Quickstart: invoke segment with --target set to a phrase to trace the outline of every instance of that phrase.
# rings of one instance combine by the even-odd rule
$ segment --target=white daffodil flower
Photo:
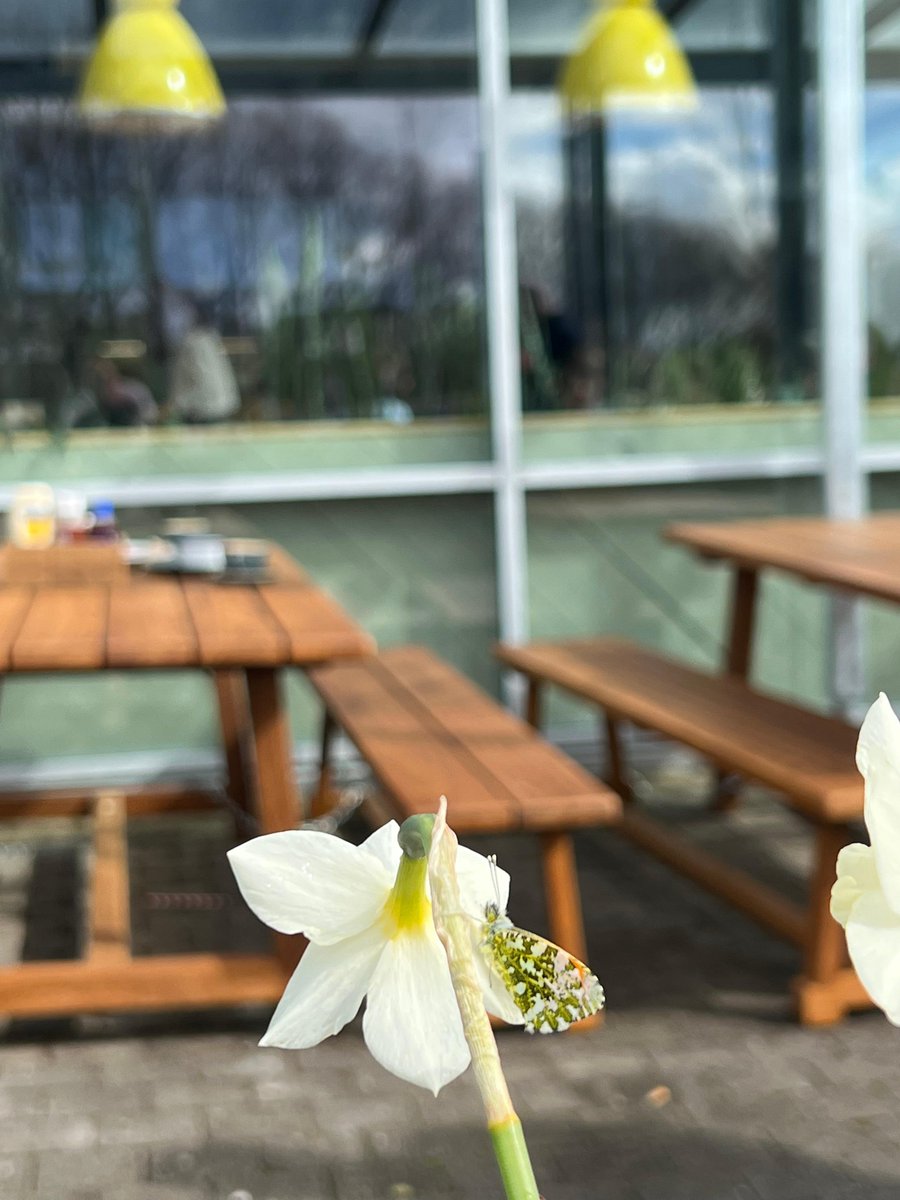
[[[837,862],[837,877],[831,896],[831,914],[846,929],[849,954],[863,986],[892,1023],[900,1026],[900,722],[883,692],[867,713],[860,732],[856,761],[864,780],[864,815],[872,846],[852,843],[841,850]]]
[[[303,933],[310,942],[278,1005],[261,1045],[307,1049],[342,1030],[368,999],[363,1024],[365,1042],[376,1060],[398,1077],[436,1092],[466,1069],[470,1059],[445,953],[434,928],[427,879],[427,857],[413,858],[404,854],[398,842],[398,824],[391,820],[357,847],[332,834],[302,830],[263,835],[231,850],[228,857],[244,899],[259,918],[282,934]],[[463,910],[482,928],[487,902],[508,902],[509,875],[497,869],[495,882],[488,859],[460,846],[456,866]],[[502,986],[484,972],[485,1004],[496,1015],[521,1023],[521,1018]]]

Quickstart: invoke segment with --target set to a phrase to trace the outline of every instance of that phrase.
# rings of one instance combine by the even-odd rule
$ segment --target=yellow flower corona
[[[431,921],[431,904],[425,889],[428,870],[428,858],[413,859],[404,855],[400,862],[394,884],[385,906],[384,916],[389,928],[389,937],[399,933],[420,930]]]

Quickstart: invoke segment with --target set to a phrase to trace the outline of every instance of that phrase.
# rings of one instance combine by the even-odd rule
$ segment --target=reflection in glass
[[[405,422],[417,417],[482,413],[484,406],[482,337],[483,315],[476,106],[471,98],[369,98],[326,100],[272,99],[234,100],[222,125],[204,137],[129,138],[96,134],[77,125],[66,105],[50,100],[5,101],[0,107],[0,154],[6,167],[0,182],[0,397],[5,427],[68,428],[120,424],[368,418]],[[127,419],[105,397],[132,393]],[[205,374],[205,390],[190,381]]]
[[[0,50],[4,55],[45,54],[52,50],[57,52],[73,41],[90,38],[94,30],[95,7],[92,0],[5,0],[0,9]]]
[[[900,84],[883,81],[871,85],[867,92],[866,115],[866,193],[868,229],[869,393],[871,398],[900,397],[900,233],[900,124]]]
[[[366,0],[271,0],[256,4],[247,0],[182,0],[181,7],[183,14],[210,50],[217,52],[245,52],[251,48],[258,53],[261,47],[330,53],[344,53],[352,49],[357,32],[364,20],[369,6]]]
[[[523,382],[527,409],[627,407],[698,403],[750,403],[772,398],[777,392],[777,336],[775,310],[776,185],[773,100],[768,87],[702,88],[698,111],[689,115],[614,114],[605,121],[564,128],[556,95],[548,91],[517,91],[511,115],[514,183],[517,205],[522,314]],[[805,380],[801,390],[809,396],[814,382]]]

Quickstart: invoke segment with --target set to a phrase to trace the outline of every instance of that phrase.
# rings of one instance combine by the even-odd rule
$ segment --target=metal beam
[[[820,166],[821,320],[820,338],[825,462],[825,508],[828,516],[841,519],[858,519],[867,508],[866,479],[862,459],[866,388],[865,220],[863,194],[864,168],[865,0],[819,0],[818,17]],[[830,613],[830,691],[835,711],[852,714],[865,692],[860,605],[850,597],[834,596]]]
[[[293,49],[277,55],[234,56],[221,53],[214,55],[215,68],[228,94],[336,92],[359,91],[362,86],[371,92],[400,93],[407,91],[473,91],[478,64],[472,55],[420,56],[405,55],[332,58],[300,55]],[[85,46],[84,51],[55,58],[0,56],[0,96],[70,95],[91,47]],[[767,83],[772,70],[768,51],[711,52],[691,53],[690,60],[697,82],[706,87]],[[557,85],[560,63],[559,57],[518,55],[511,58],[510,69],[513,88],[552,88]],[[900,57],[890,54],[888,62],[875,55],[875,69],[888,78],[888,70],[900,71]]]
[[[779,397],[786,400],[802,399],[807,371],[807,351],[806,208],[804,94],[804,0],[770,0],[770,24],[772,39],[772,71],[775,108],[778,249],[776,257],[777,363]]]
[[[375,40],[384,27],[395,0],[375,0],[360,27],[357,42],[357,57],[367,56]]]
[[[667,21],[671,23],[675,22],[683,15],[684,11],[696,3],[698,0],[665,0],[660,5],[660,11]]]
[[[482,151],[481,166],[487,326],[487,353],[492,445],[497,482],[494,494],[498,619],[500,638],[515,645],[528,637],[527,538],[524,490],[521,481],[522,424],[518,281],[514,198],[507,168],[510,93],[510,68],[507,0],[478,0],[477,11],[479,84],[478,91]],[[518,684],[507,683],[508,699],[513,699]]]

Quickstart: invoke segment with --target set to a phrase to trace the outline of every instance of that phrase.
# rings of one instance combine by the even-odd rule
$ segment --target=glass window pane
[[[883,0],[866,0],[867,22],[866,44],[869,51],[894,50],[900,47],[900,11],[892,5],[885,5]]]
[[[725,661],[732,580],[730,567],[704,562],[688,550],[665,542],[661,534],[669,523],[753,519],[792,515],[818,515],[821,511],[821,489],[816,479],[531,493],[527,504],[531,632],[535,639],[601,635],[623,637],[698,667],[716,669]],[[823,589],[812,589],[795,579],[770,572],[765,574],[765,603],[761,606],[754,645],[752,680],[760,688],[815,707],[827,707],[827,597]],[[588,706],[552,694],[545,722],[560,737],[582,734],[596,738],[596,716]]]
[[[383,33],[378,42],[379,53],[384,55],[427,52],[436,56],[475,53],[475,27],[473,6],[470,0],[459,3],[448,3],[444,0],[393,0],[389,7]]]
[[[355,44],[358,33],[373,0],[269,0],[248,3],[244,0],[182,0],[181,10],[212,53],[259,53],[261,45],[269,52],[346,52]]]
[[[769,43],[767,0],[744,0],[738,5],[732,0],[694,0],[677,17],[674,27],[680,42],[688,51],[720,49],[736,50],[764,49]],[[596,8],[596,0],[562,0],[552,5],[539,0],[509,0],[511,52],[515,55],[555,55],[569,53],[574,47],[582,30]]]
[[[900,295],[900,222],[897,215],[900,198],[900,63],[896,52],[900,46],[900,12],[889,13],[882,5],[870,5],[870,26],[867,32],[867,81],[865,111],[867,280],[869,381],[868,439],[874,443],[900,444],[900,322],[898,318]]]
[[[7,167],[0,179],[0,328],[0,410],[7,427],[75,429],[156,421],[198,423],[371,419],[401,433],[422,418],[482,417],[485,412],[482,258],[476,100],[466,94],[451,96],[232,99],[225,122],[204,137],[133,139],[93,134],[79,125],[68,105],[50,100],[19,100],[0,103],[0,152]],[[393,455],[481,458],[488,450],[484,424],[448,436],[445,448],[394,450]]]
[[[516,200],[526,458],[555,460],[639,453],[746,453],[819,444],[821,428],[817,381],[815,258],[815,104],[804,70],[801,22],[790,30],[772,58],[749,52],[771,44],[768,4],[741,6],[741,16],[728,23],[731,5],[709,0],[683,7],[673,29],[693,58],[699,100],[693,112],[611,112],[590,122],[568,120],[553,88],[516,88],[510,104],[510,171]],[[527,0],[510,0],[523,28],[540,32],[540,7]],[[551,33],[543,49],[552,58],[560,39]],[[541,53],[537,35],[531,52]]]
[[[746,50],[767,48],[770,40],[769,26],[770,0],[744,0],[736,5],[733,0],[693,0],[676,20],[675,28],[682,45],[690,51],[711,50]],[[786,0],[775,0],[782,3]]]
[[[64,43],[89,37],[93,28],[93,6],[91,0],[6,0],[0,8],[0,53],[11,56],[40,54],[59,49]]]

